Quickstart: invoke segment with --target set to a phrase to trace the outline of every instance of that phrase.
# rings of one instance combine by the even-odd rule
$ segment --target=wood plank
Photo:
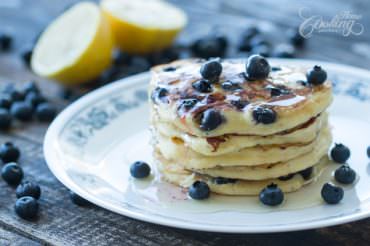
[[[26,246],[24,245],[31,246],[37,246],[42,244],[33,240],[28,238],[21,235],[16,232],[10,231],[9,228],[4,227],[0,226],[0,245],[7,246],[22,246],[20,245]]]

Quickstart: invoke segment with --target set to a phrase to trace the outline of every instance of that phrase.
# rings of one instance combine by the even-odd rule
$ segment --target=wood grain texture
[[[30,124],[18,124],[9,132],[0,134],[0,143],[11,140],[21,148],[22,152],[20,163],[24,168],[26,179],[36,180],[42,187],[42,196],[40,200],[41,212],[39,218],[32,222],[24,221],[15,215],[13,209],[15,198],[14,189],[0,182],[0,245],[37,245],[41,244],[60,245],[195,245],[308,245],[370,245],[370,219],[333,227],[307,231],[273,234],[231,234],[209,233],[176,229],[147,223],[121,216],[97,207],[81,208],[70,202],[67,189],[50,173],[45,163],[42,152],[42,143],[47,124],[32,123]],[[256,24],[271,31],[272,39],[284,41],[284,32],[290,27],[300,24],[298,9],[302,7],[310,7],[314,13],[329,17],[342,10],[351,10],[355,13],[363,15],[362,23],[368,28],[370,6],[365,0],[355,1],[300,1],[216,0],[211,1],[197,0],[171,0],[188,12],[190,23],[179,39],[180,43],[188,44],[196,38],[203,36],[217,28],[222,33],[227,35],[232,45],[228,52],[229,57],[242,57],[246,54],[236,52],[235,45],[242,30],[250,24]],[[35,76],[24,66],[19,58],[20,52],[34,39],[36,34],[52,19],[63,11],[67,7],[75,0],[0,0],[0,31],[7,31],[14,34],[16,43],[11,53],[0,53],[0,84],[11,80],[18,83],[36,78],[45,92],[61,109],[67,104],[57,96],[61,88],[57,85]],[[307,48],[299,53],[299,57],[309,58],[342,63],[368,68],[370,63],[370,54],[356,53],[353,48],[355,44],[369,42],[370,33],[365,31],[364,35],[345,37],[335,34],[318,34],[309,40]],[[75,88],[76,93],[82,92],[80,88]]]

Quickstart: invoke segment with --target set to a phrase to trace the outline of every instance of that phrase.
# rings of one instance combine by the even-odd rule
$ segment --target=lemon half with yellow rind
[[[108,18],[110,22],[116,44],[122,51],[132,54],[144,54],[161,50],[170,46],[173,42],[177,35],[185,26],[187,22],[187,16],[182,10],[162,0],[101,0],[101,8]]]
[[[73,84],[86,82],[99,76],[111,63],[111,56],[114,43],[109,23],[97,4],[86,2],[82,2],[75,5],[65,12],[50,24],[40,37],[33,51],[31,63],[32,70],[37,74],[43,77],[57,80],[65,84]]]

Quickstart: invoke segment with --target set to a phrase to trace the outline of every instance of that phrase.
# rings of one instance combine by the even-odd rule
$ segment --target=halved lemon
[[[101,0],[101,6],[103,11],[109,19],[115,40],[117,45],[122,51],[133,54],[143,54],[161,50],[171,45],[177,35],[185,26],[187,22],[186,14],[180,9],[162,0]]]
[[[109,24],[106,18],[102,13],[98,5],[88,2],[82,2],[75,5],[60,16],[50,24],[40,37],[34,49],[31,62],[31,66],[34,72],[41,76],[60,81],[66,84],[74,84],[88,81],[97,77],[104,70],[110,66],[113,46],[113,40]]]

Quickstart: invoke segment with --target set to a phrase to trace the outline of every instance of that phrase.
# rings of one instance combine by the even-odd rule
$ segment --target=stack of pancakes
[[[153,68],[149,92],[150,98],[152,143],[157,166],[164,179],[182,187],[188,187],[198,180],[205,181],[213,192],[230,195],[258,195],[263,188],[272,183],[277,184],[283,192],[292,192],[309,183],[320,175],[321,171],[326,164],[325,160],[331,141],[331,136],[326,109],[332,102],[331,83],[327,81],[321,85],[313,86],[306,82],[306,68],[286,67],[273,67],[267,79],[251,81],[245,76],[245,63],[241,61],[222,61],[222,73],[217,82],[212,83],[212,88],[207,92],[200,92],[194,89],[193,83],[202,79],[199,71],[204,61],[200,60],[182,60]],[[222,123],[213,130],[204,130],[200,125],[205,112],[211,109],[216,110],[222,117]],[[258,107],[267,107],[276,113],[276,120],[267,124],[256,121],[252,111]],[[225,86],[224,82],[232,82],[232,86]]]

